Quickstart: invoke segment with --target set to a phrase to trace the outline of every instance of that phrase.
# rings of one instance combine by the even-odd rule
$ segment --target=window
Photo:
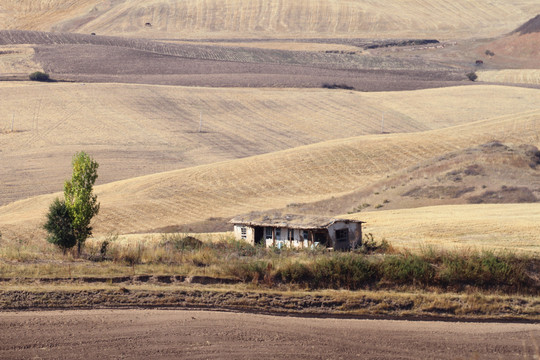
[[[294,229],[288,229],[288,240],[290,241],[294,240]]]
[[[340,229],[335,231],[336,240],[337,242],[341,242],[348,241],[348,229]]]
[[[280,240],[281,238],[281,228],[276,228],[275,231],[276,236],[276,240]]]
[[[307,230],[303,230],[302,234],[303,238],[303,240],[306,240],[307,242],[309,235],[309,234]]]
[[[241,238],[245,240],[247,237],[247,229],[244,225],[242,228],[241,226]]]
[[[273,228],[269,227],[266,227],[265,230],[265,239],[268,240],[272,240],[272,232]]]

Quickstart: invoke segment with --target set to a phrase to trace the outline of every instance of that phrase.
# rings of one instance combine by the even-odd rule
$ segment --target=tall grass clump
[[[385,257],[379,265],[380,279],[398,284],[420,284],[427,285],[432,284],[435,277],[436,271],[433,265],[421,256],[407,252],[403,255],[394,255]]]
[[[282,282],[287,283],[303,284],[315,289],[322,288],[335,288],[358,289],[372,282],[376,279],[376,269],[373,263],[366,257],[362,255],[353,253],[347,254],[332,253],[330,254],[316,257],[313,262],[303,263],[299,261],[290,261],[283,264],[277,269],[276,275]]]
[[[471,285],[481,287],[495,287],[506,286],[519,288],[527,285],[528,279],[526,271],[526,263],[512,254],[497,255],[491,251],[486,251],[479,253],[474,253],[469,255],[454,253],[447,253],[442,257],[441,268],[438,275],[442,286]]]
[[[264,280],[267,283],[273,282],[272,281],[273,276],[272,271],[273,267],[271,262],[267,260],[250,260],[246,261],[239,261],[232,263],[228,264],[227,269],[227,274],[243,281],[244,282],[253,282],[257,283]]]

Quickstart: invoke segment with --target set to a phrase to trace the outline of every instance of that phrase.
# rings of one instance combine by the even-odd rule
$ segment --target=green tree
[[[43,227],[49,234],[47,241],[61,248],[64,254],[65,254],[67,250],[75,246],[77,240],[74,233],[72,223],[72,218],[69,210],[67,207],[65,202],[56,198],[50,206],[47,216],[47,220]]]
[[[92,233],[92,228],[90,225],[91,219],[98,214],[100,205],[97,201],[97,197],[93,192],[93,186],[97,178],[98,163],[84,152],[79,152],[74,155],[72,163],[73,171],[71,181],[66,181],[64,185],[64,192],[65,202],[72,219],[73,232],[77,242],[77,252],[79,256],[85,241]]]

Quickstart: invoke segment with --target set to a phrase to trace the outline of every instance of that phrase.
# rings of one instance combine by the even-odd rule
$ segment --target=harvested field
[[[0,46],[0,73],[2,78],[12,75],[23,74],[27,75],[35,71],[43,71],[42,67],[36,63],[33,59],[35,53],[33,48],[27,45],[12,45],[10,46]]]
[[[364,212],[346,216],[368,222],[364,226],[365,232],[372,233],[376,239],[387,239],[395,247],[418,250],[429,248],[470,251],[475,250],[505,250],[540,255],[540,233],[538,224],[540,220],[540,204],[497,204],[495,205],[455,205],[427,207],[410,209],[390,210],[375,212]]]
[[[367,55],[352,53],[303,52],[279,50],[273,50],[250,48],[232,48],[225,46],[218,46],[168,43],[139,39],[131,39],[116,37],[95,36],[78,34],[14,31],[0,31],[0,44],[10,45],[15,44],[53,45],[61,46],[76,45],[86,45],[105,46],[110,51],[115,51],[109,47],[124,48],[189,59],[214,60],[247,63],[267,63],[312,66],[325,68],[358,70],[363,69],[379,69],[408,70],[416,68],[420,68],[426,71],[433,70],[449,70],[449,68],[442,65],[424,63],[421,59],[414,62],[386,57],[375,57]],[[78,46],[72,54],[76,54],[85,48]],[[90,47],[96,52],[100,53],[99,48]],[[86,57],[93,53],[87,52]]]
[[[501,70],[481,71],[477,72],[478,77],[478,81],[485,82],[511,83],[540,85],[540,69],[504,69],[506,70]]]
[[[42,46],[36,48],[36,59],[46,70],[54,75],[56,79],[81,82],[112,82],[196,86],[227,87],[297,87],[319,88],[328,83],[346,84],[360,91],[388,91],[417,89],[458,85],[463,83],[463,75],[453,71],[439,69],[435,66],[419,64],[400,64],[374,57],[358,59],[357,66],[353,62],[345,64],[339,55],[317,62],[309,63],[309,53],[301,53],[306,62],[272,59],[255,59],[247,62],[232,60],[195,58],[167,55],[126,48],[114,48],[103,46],[70,45]],[[427,70],[419,70],[425,66]]]
[[[387,0],[380,2],[339,0],[331,3],[323,0],[289,2],[280,0],[266,1],[235,0],[231,1],[217,0],[201,2],[196,0],[179,1],[175,0],[146,1],[142,0],[131,1],[99,2],[90,0],[64,2],[53,0],[43,2],[2,0],[3,14],[2,21],[7,29],[32,29],[76,32],[154,38],[202,38],[289,37],[293,35],[299,37],[375,37],[379,38],[406,37],[418,38],[426,36],[444,38],[468,37],[472,34],[479,37],[495,36],[513,30],[540,11],[540,7],[535,0],[527,0],[516,3],[500,0],[496,0],[489,3],[474,3],[464,0],[460,0],[451,4],[441,0],[425,1],[417,0],[399,1]]]
[[[69,176],[71,155],[84,148],[101,163],[99,183],[104,183],[127,178],[266,153],[348,136],[381,133],[381,118],[384,113],[384,131],[393,133],[426,131],[507,114],[520,113],[536,109],[540,94],[537,90],[489,86],[462,87],[399,93],[362,93],[338,90],[264,89],[219,89],[137,85],[103,84],[52,84],[2,83],[0,89],[3,105],[0,109],[0,130],[0,148],[4,160],[0,165],[0,179],[6,186],[0,188],[0,205],[31,196],[62,190],[63,181]],[[203,122],[200,134],[199,125],[201,113]],[[10,133],[12,120],[14,120],[14,132]]]
[[[153,229],[202,221],[211,217],[229,217],[252,210],[265,210],[284,207],[293,202],[310,202],[345,194],[381,179],[391,172],[411,166],[425,160],[454,150],[488,142],[497,139],[509,143],[525,143],[538,145],[538,124],[540,114],[536,110],[526,113],[485,120],[443,129],[407,134],[371,135],[336,140],[248,158],[206,165],[132,179],[99,186],[96,190],[102,204],[102,209],[95,227],[96,232],[101,234],[116,231],[121,233],[149,231]],[[6,235],[35,236],[41,220],[52,197],[48,195],[14,203],[0,208],[0,224],[4,227]]]
[[[100,82],[119,82],[200,86],[259,87],[320,87],[326,83],[346,84],[360,91],[403,90],[447,86],[458,84],[464,80],[463,74],[452,67],[435,62],[425,62],[420,59],[402,60],[396,57],[374,56],[355,51],[292,51],[223,46],[218,44],[168,43],[138,39],[71,34],[17,31],[0,31],[0,44],[33,44],[36,50],[35,60],[57,80]]]
[[[540,161],[540,153],[536,147],[524,144],[505,144],[495,141],[478,146],[450,152],[419,162],[414,165],[389,174],[384,178],[342,196],[311,203],[300,203],[283,210],[309,214],[314,213],[332,215],[337,212],[344,213],[379,211],[442,205],[451,205],[477,203],[520,203],[537,202],[540,197],[540,179],[538,172]]]

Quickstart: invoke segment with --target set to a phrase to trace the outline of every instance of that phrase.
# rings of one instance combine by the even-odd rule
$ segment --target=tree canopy
[[[50,206],[47,216],[47,220],[43,227],[49,234],[47,241],[61,248],[65,255],[67,249],[71,248],[76,245],[77,240],[73,231],[72,218],[68,208],[67,207],[65,202],[57,198],[56,198]]]
[[[47,216],[47,220],[43,227],[50,233],[47,240],[52,243],[60,247],[65,253],[67,249],[77,245],[77,252],[79,256],[85,241],[92,233],[92,227],[89,225],[93,217],[98,214],[100,205],[97,201],[97,197],[93,192],[93,186],[97,178],[98,163],[92,159],[89,155],[84,152],[79,152],[74,155],[72,162],[73,171],[71,180],[66,181],[64,185],[64,200],[55,199],[50,206]]]
[[[91,219],[98,214],[100,205],[97,201],[97,195],[93,194],[93,186],[97,178],[98,163],[92,159],[89,155],[84,152],[79,152],[74,155],[72,162],[73,171],[71,181],[66,181],[64,185],[64,196],[66,205],[71,215],[72,219],[73,232],[77,240],[78,254],[80,254],[81,248],[85,241],[92,233],[92,228],[90,225]]]

